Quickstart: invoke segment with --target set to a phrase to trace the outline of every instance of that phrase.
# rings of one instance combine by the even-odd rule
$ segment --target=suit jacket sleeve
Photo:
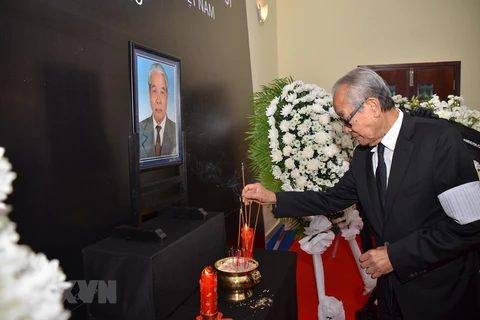
[[[476,221],[462,225],[446,215],[428,228],[414,231],[400,240],[396,241],[388,246],[388,254],[395,272],[402,282],[406,282],[456,258],[472,250],[480,248],[480,221]],[[437,141],[435,159],[431,165],[436,169],[433,178],[433,183],[437,196],[447,190],[466,183],[479,180],[471,157],[466,148],[459,133],[453,128],[443,131]],[[439,203],[439,210],[443,210]]]
[[[342,210],[358,202],[354,176],[351,170],[348,170],[336,185],[325,192],[306,191],[304,192],[276,192],[277,201],[273,211],[275,217],[296,217],[316,215],[325,215]]]

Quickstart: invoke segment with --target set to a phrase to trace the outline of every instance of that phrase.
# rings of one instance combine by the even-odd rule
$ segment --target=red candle
[[[217,275],[214,269],[210,265],[202,271],[200,282],[200,293],[201,297],[200,306],[200,312],[203,319],[217,319],[217,315],[218,311],[217,306]]]
[[[242,245],[242,249],[245,249],[245,256],[249,258],[253,258],[253,234],[254,229],[248,227],[246,223],[245,225],[242,229],[241,234]]]

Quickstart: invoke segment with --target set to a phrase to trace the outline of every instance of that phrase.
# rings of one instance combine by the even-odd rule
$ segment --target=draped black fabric
[[[193,220],[182,218],[178,215],[174,216],[168,213],[147,221],[142,225],[146,228],[157,229],[161,228],[168,237],[164,240],[155,242],[146,242],[108,238],[83,249],[85,280],[116,281],[116,303],[92,303],[87,305],[88,312],[98,319],[133,320],[165,320],[186,299],[198,289],[198,282],[203,268],[225,256],[225,229],[223,213],[209,212],[207,220]]]
[[[474,129],[468,127],[460,123],[453,121],[449,121],[457,130],[459,130],[468,149],[474,160],[480,163],[480,132]],[[448,120],[440,119],[438,115],[434,113],[432,109],[424,108],[417,108],[417,109],[408,113],[412,116],[417,117],[430,118],[434,118],[439,119],[442,121],[446,121]],[[402,111],[407,112],[406,110],[402,109]]]
[[[480,163],[480,132],[456,122],[451,122],[455,128],[456,126],[457,130],[459,130],[468,149],[474,160],[475,160]]]

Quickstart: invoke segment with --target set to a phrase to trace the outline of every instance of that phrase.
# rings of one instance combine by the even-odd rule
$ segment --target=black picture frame
[[[134,42],[129,40],[130,77],[132,133],[138,136],[139,167],[141,171],[165,166],[169,166],[183,163],[182,122],[181,93],[181,59],[171,55]],[[161,125],[160,133],[161,141],[160,148],[156,145],[157,137],[156,125]],[[160,154],[154,153],[160,150]]]

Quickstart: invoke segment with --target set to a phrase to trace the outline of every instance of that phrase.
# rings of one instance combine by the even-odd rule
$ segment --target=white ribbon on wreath
[[[356,240],[356,236],[359,235],[364,225],[358,211],[352,207],[345,209],[345,220],[339,223],[338,225],[340,228],[342,237],[344,237],[348,242],[357,265],[359,271],[363,281],[365,290],[363,294],[365,295],[371,292],[376,285],[376,279],[372,279],[360,265],[359,256],[360,258],[361,253],[360,249]]]
[[[331,222],[324,216],[314,216],[308,227],[306,227],[304,232],[307,236],[299,241],[301,249],[312,255],[313,259],[318,298],[319,302],[318,311],[318,320],[345,320],[345,315],[343,303],[334,297],[328,296],[325,295],[325,281],[323,264],[321,255],[332,243],[335,235],[331,230]]]

